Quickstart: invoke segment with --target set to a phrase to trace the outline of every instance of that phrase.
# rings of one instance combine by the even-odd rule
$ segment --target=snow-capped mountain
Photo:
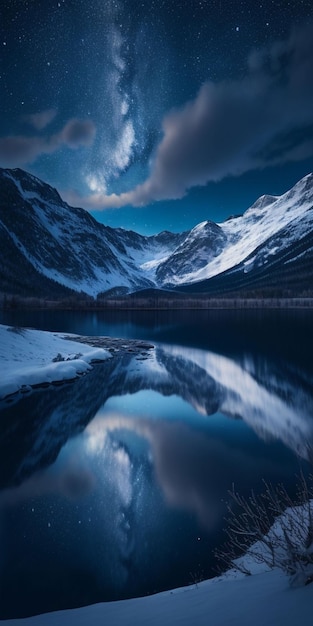
[[[240,216],[231,218],[219,224],[209,221],[203,222],[188,232],[180,233],[165,232],[148,237],[120,228],[111,228],[99,223],[85,210],[71,207],[63,201],[56,190],[21,169],[9,170],[0,169],[0,244],[1,248],[0,291],[11,294],[63,296],[71,290],[95,296],[100,293],[118,289],[125,293],[152,287],[177,289],[185,291],[219,293],[281,285],[293,289],[295,285],[302,291],[311,287],[313,276],[313,174],[308,175],[297,183],[291,190],[279,197],[264,195]]]
[[[183,241],[172,254],[158,265],[156,272],[156,278],[159,284],[176,284],[181,282],[182,277],[187,276],[191,276],[206,267],[210,261],[214,259],[222,253],[227,242],[227,238],[221,226],[210,221],[206,221],[198,225],[191,230]]]
[[[4,291],[9,291],[15,283],[19,287],[26,283],[40,283],[39,278],[55,282],[64,287],[91,295],[117,287],[122,286],[132,290],[153,285],[150,276],[151,271],[143,271],[139,265],[169,256],[185,236],[180,234],[164,233],[150,237],[145,237],[134,232],[110,228],[99,223],[85,210],[70,207],[67,203],[63,202],[57,191],[38,179],[18,169],[14,170],[0,170],[0,234],[2,263],[2,283],[8,277],[9,286],[4,285]],[[31,280],[27,279],[30,272]]]
[[[202,267],[187,273],[179,273],[175,278],[171,277],[171,283],[176,285],[196,283],[215,277],[223,278],[224,284],[229,288],[238,281],[239,275],[244,280],[240,281],[247,284],[253,274],[261,269],[268,273],[269,268],[279,260],[280,265],[291,263],[301,255],[303,261],[308,257],[312,268],[313,234],[313,174],[309,174],[295,185],[290,191],[279,197],[265,195],[260,198],[241,216],[230,219],[219,225],[224,238],[224,244],[219,253],[212,258],[208,258],[208,262]],[[207,221],[199,227],[205,228]],[[206,282],[207,288],[210,283]]]

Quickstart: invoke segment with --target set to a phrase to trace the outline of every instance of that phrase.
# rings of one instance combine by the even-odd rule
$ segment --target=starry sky
[[[313,169],[313,5],[311,0],[52,0],[2,0],[0,4],[0,167],[22,168],[56,187],[64,199],[74,206],[82,206],[103,223],[151,234],[162,230],[183,231],[206,219],[221,221],[230,215],[241,213],[262,193],[281,194]]]

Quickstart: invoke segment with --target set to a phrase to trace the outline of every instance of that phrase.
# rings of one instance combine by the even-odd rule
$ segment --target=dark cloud
[[[46,110],[32,114],[27,115],[23,117],[23,120],[32,126],[37,130],[42,130],[48,126],[53,120],[57,114],[57,110],[52,108]]]
[[[128,204],[140,206],[156,200],[182,198],[192,186],[204,185],[210,181],[219,181],[228,176],[238,176],[247,171],[303,159],[313,154],[312,124],[313,119],[313,23],[293,31],[288,40],[277,42],[261,50],[252,53],[249,58],[246,76],[240,79],[204,83],[196,98],[180,109],[173,111],[165,117],[163,124],[163,138],[157,148],[150,175],[146,181],[129,192],[118,195],[106,196],[102,194],[92,195],[84,200],[84,205],[92,209],[124,206]]]
[[[33,162],[39,155],[50,152],[52,151],[45,140],[39,137],[13,136],[0,138],[0,165],[3,167],[14,167]]]
[[[229,175],[239,175],[249,170],[285,162],[292,158],[293,146],[284,147],[273,156],[266,155],[266,148],[279,137],[288,136],[294,131],[299,135],[299,129],[313,122],[313,27],[293,34],[289,41],[275,45],[250,59],[250,72],[244,79],[237,81],[226,81],[219,84],[207,83],[203,85],[196,99],[188,104],[181,110],[172,113],[164,120],[164,137],[158,148],[151,176],[142,187],[137,190],[138,202],[145,202],[148,194],[154,199],[179,198],[192,186],[205,184],[209,181],[217,181]],[[306,143],[308,138],[304,136],[301,143]],[[302,145],[298,141],[297,150]]]
[[[7,167],[11,167],[22,166],[33,162],[39,157],[44,154],[48,154],[57,151],[60,147],[65,145],[71,149],[75,149],[91,145],[94,139],[96,133],[96,129],[93,123],[89,120],[81,120],[73,118],[67,122],[61,131],[50,137],[38,136],[9,136],[0,138],[0,166]]]
[[[55,137],[58,142],[66,144],[69,147],[73,149],[83,146],[89,146],[92,144],[95,137],[96,131],[95,127],[92,121],[88,120],[83,120],[73,119],[69,120],[61,132]]]

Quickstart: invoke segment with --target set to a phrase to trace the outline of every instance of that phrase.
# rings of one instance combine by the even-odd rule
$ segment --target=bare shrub
[[[265,492],[257,496],[252,491],[250,497],[245,498],[236,492],[234,488],[229,492],[230,500],[227,507],[228,511],[226,532],[228,539],[222,548],[218,549],[215,553],[222,570],[233,568],[249,576],[260,565],[265,569],[279,568],[290,577],[292,584],[307,584],[313,580],[313,480],[311,475],[307,481],[301,472],[295,498],[292,499],[283,485],[274,486],[264,482]]]

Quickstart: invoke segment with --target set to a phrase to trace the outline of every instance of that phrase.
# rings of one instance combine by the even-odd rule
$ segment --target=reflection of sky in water
[[[106,400],[101,394],[104,388],[101,368],[95,369],[95,378],[89,377],[90,399],[78,385],[62,392],[66,401],[59,405],[54,401],[60,391],[40,396],[52,402],[47,419],[48,429],[40,432],[22,463],[35,469],[20,485],[0,491],[0,564],[3,612],[0,617],[12,616],[12,605],[17,616],[36,612],[141,594],[189,583],[199,575],[212,575],[212,550],[223,538],[221,532],[228,492],[234,482],[237,490],[244,494],[262,489],[262,480],[292,484],[299,465],[293,452],[299,447],[305,457],[312,428],[310,379],[299,378],[294,386],[294,371],[281,371],[266,361],[255,360],[245,355],[238,361],[207,351],[161,346],[146,362],[129,355],[125,368],[117,365],[111,396]],[[59,443],[59,431],[66,430],[67,420],[73,425],[55,461],[43,470],[47,462],[41,463],[40,451],[55,435],[56,447],[51,446],[51,461]],[[96,417],[84,421],[84,397],[88,411],[94,401]],[[16,608],[15,597],[17,585],[19,589],[19,608]]]
[[[0,498],[1,516],[8,541],[6,558],[2,559],[2,574],[7,573],[5,587],[10,597],[9,585],[18,580],[16,563],[19,567],[22,592],[21,606],[32,608],[39,584],[42,606],[46,609],[66,605],[71,596],[73,604],[151,592],[157,589],[191,582],[194,571],[210,575],[211,551],[219,538],[228,491],[233,481],[242,492],[261,484],[261,479],[288,479],[295,467],[287,450],[277,443],[265,446],[242,421],[232,420],[219,414],[203,417],[186,402],[176,396],[167,397],[145,390],[132,395],[111,398],[81,434],[68,441],[52,466],[35,474],[18,487],[2,491]]]

